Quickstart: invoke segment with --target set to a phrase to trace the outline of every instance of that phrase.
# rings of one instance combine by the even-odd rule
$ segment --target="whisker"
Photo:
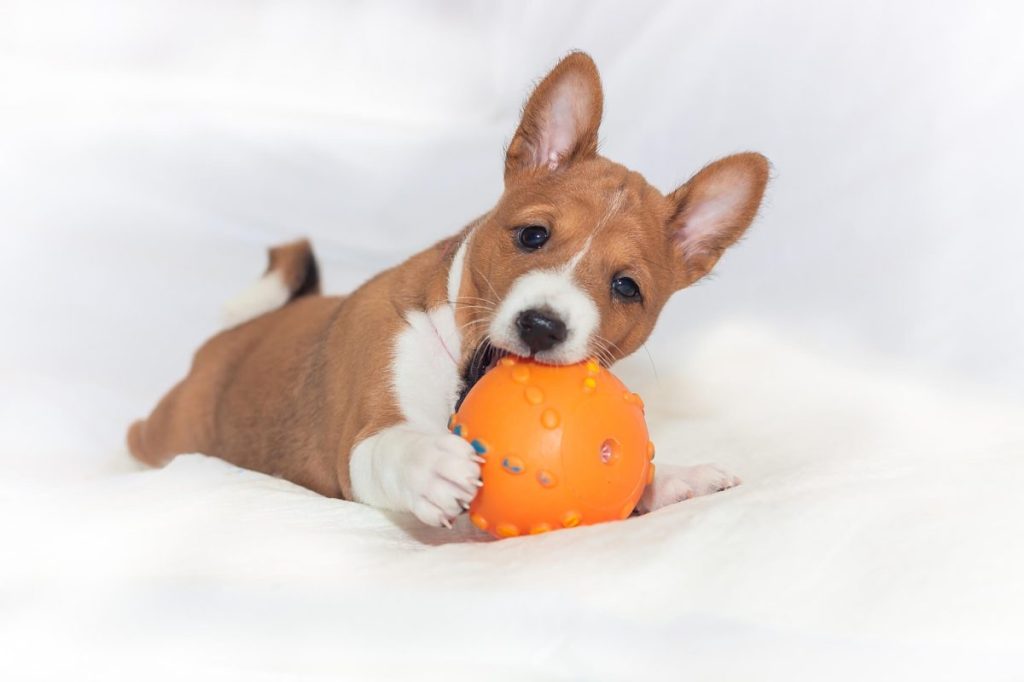
[[[501,298],[493,286],[488,278],[478,268],[474,266],[473,269],[482,277],[489,288],[494,295],[495,299]]]
[[[621,350],[618,345],[598,334],[595,334],[592,340],[595,348],[596,354],[600,363],[609,368],[614,362],[617,355],[622,356]]]
[[[489,320],[485,318],[480,318],[478,319],[470,320],[459,326],[465,328],[477,325],[484,325],[489,324]]]
[[[596,337],[593,341],[593,351],[592,355],[595,356],[599,363],[600,364],[607,366],[605,349],[598,339]]]
[[[468,310],[483,310],[489,312],[493,312],[494,309],[490,307],[478,305],[468,305],[468,304],[461,307]]]
[[[454,301],[449,298],[446,302],[452,305],[459,303],[466,302],[482,302],[490,305],[494,305],[494,302],[487,298],[481,297],[457,297]]]
[[[483,319],[478,319],[476,320],[472,320],[460,326],[460,331],[467,331],[481,325],[486,326],[486,324],[489,324],[489,320]]]
[[[600,339],[605,345],[610,347],[616,351],[621,353],[621,348],[616,344],[610,340],[600,335],[596,335],[598,339]]]
[[[467,366],[471,368],[476,364],[478,357],[483,351],[485,347],[485,343],[481,342],[474,350],[473,354],[470,359],[469,363]]]
[[[650,365],[655,378],[656,385],[660,388],[660,378],[657,371],[652,354],[650,352],[646,343],[643,343],[642,345],[649,360]]]

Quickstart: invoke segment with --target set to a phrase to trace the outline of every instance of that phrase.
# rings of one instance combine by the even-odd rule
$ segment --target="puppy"
[[[576,51],[562,60],[533,91],[505,155],[504,191],[494,208],[448,239],[379,274],[347,296],[321,297],[316,263],[307,241],[271,249],[267,273],[233,308],[237,324],[209,340],[196,354],[189,374],[161,400],[149,418],[129,427],[129,450],[141,461],[158,466],[179,453],[200,452],[289,480],[326,495],[412,513],[425,524],[448,527],[473,498],[479,484],[479,460],[469,443],[445,430],[448,418],[460,399],[501,354],[516,354],[556,365],[594,358],[607,366],[635,351],[648,337],[668,296],[702,278],[749,226],[759,206],[768,177],[768,161],[758,153],[737,154],[712,163],[666,197],[638,174],[597,154],[603,96],[597,69],[588,55]],[[640,501],[640,512],[735,485],[739,480],[713,466],[676,467],[662,465]]]

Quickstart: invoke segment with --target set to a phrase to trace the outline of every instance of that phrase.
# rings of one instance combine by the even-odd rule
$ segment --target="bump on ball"
[[[469,508],[473,524],[497,537],[511,537],[622,519],[632,513],[653,471],[653,445],[649,440],[642,400],[595,360],[568,366],[553,366],[522,358],[505,357],[476,383],[448,424],[451,432],[467,439],[485,460],[481,467],[483,486]]]

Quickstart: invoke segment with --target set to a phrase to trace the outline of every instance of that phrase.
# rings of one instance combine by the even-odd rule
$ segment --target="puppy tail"
[[[309,241],[304,239],[268,249],[269,263],[265,274],[248,289],[227,303],[222,310],[225,328],[234,327],[280,307],[301,296],[320,293],[319,269]]]

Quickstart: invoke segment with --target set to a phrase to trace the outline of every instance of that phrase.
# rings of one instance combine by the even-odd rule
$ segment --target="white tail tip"
[[[263,276],[245,291],[225,304],[222,309],[222,318],[225,328],[230,328],[241,324],[280,307],[287,303],[291,296],[291,292],[279,272],[273,271]]]

